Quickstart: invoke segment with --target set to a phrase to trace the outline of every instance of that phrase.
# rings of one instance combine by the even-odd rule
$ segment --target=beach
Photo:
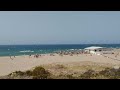
[[[74,56],[69,55],[65,55],[61,56],[58,54],[54,54],[54,56],[52,56],[49,54],[42,54],[39,58],[35,58],[33,55],[30,57],[28,55],[16,56],[15,58],[13,57],[12,56],[13,60],[8,56],[2,57],[0,57],[0,76],[8,75],[9,74],[15,71],[22,71],[29,70],[35,67],[35,66],[39,66],[41,65],[46,66],[59,64],[62,65],[68,65],[68,66],[72,65],[76,66],[75,65],[79,66],[82,65],[82,66],[91,65],[91,66],[98,65],[107,67],[107,66],[109,67],[120,66],[120,56],[119,54],[116,58],[115,55],[111,54],[106,54],[106,56],[100,55],[83,54],[73,55]]]
[[[93,79],[91,78],[100,79],[120,79],[120,34],[120,12],[83,12],[79,11],[73,12],[74,11],[66,12],[56,12],[52,11],[52,12],[47,11],[43,12],[39,11],[21,12],[1,12],[0,17],[0,21],[1,25],[0,30],[0,79],[72,79]]]

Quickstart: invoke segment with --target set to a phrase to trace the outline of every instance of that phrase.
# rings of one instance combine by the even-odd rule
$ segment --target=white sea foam
[[[76,50],[74,49],[68,49],[71,50]]]
[[[35,52],[30,50],[29,50],[26,50],[22,51],[18,51],[21,52]]]

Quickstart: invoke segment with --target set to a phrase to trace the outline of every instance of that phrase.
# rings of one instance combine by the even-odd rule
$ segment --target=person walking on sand
[[[12,59],[13,61],[13,59],[10,55],[10,59]]]
[[[29,56],[30,59],[31,55],[31,53]]]

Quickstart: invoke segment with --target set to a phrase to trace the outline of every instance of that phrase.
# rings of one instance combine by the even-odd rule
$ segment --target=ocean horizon
[[[34,45],[30,44],[29,45],[25,44],[27,45],[0,45],[0,56],[15,56],[24,55],[37,54],[41,54],[54,53],[56,51],[66,50],[73,49],[83,49],[87,47],[94,46],[98,46],[110,48],[120,48],[120,44],[32,44]]]

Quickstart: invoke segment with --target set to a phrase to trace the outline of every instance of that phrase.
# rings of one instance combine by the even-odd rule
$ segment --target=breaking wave
[[[35,52],[30,50],[29,50],[26,50],[22,51],[18,51],[21,52]]]

